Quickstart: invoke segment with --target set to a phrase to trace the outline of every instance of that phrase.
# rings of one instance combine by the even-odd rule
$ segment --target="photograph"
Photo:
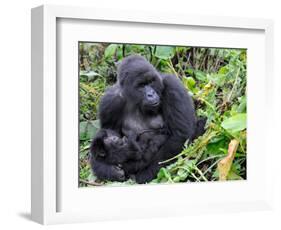
[[[242,180],[247,180],[247,49],[241,48],[178,46],[151,44],[129,44],[79,41],[78,47],[79,83],[79,112],[78,116],[79,122],[79,173],[79,187],[118,186],[128,186],[140,184],[164,184]]]

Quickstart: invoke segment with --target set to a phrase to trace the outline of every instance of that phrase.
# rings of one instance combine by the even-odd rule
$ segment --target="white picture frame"
[[[210,212],[216,212],[258,210],[268,209],[272,207],[272,175],[270,156],[273,152],[270,137],[272,126],[272,113],[276,103],[273,97],[273,25],[272,20],[206,16],[164,14],[152,12],[122,11],[100,9],[45,5],[32,9],[32,166],[31,211],[33,220],[42,224],[49,224],[116,219],[168,216]],[[187,43],[194,46],[230,47],[245,48],[249,49],[248,62],[249,73],[248,86],[248,105],[249,109],[248,118],[248,149],[249,150],[247,181],[240,181],[208,183],[184,183],[173,185],[139,185],[127,187],[116,187],[79,189],[77,172],[73,170],[77,165],[78,152],[77,143],[68,140],[77,139],[77,124],[70,124],[78,113],[72,105],[77,103],[78,97],[77,84],[74,77],[78,76],[76,51],[75,42],[80,40],[89,41],[105,41],[124,42],[148,43],[156,40],[158,44],[186,45],[179,35],[188,31],[193,34]],[[69,143],[66,151],[71,152],[67,157],[63,154],[58,155],[65,147],[65,143]],[[59,138],[66,128],[69,123],[68,133]],[[65,79],[56,76],[70,76],[67,85]],[[208,191],[209,195],[204,197],[200,196],[204,191]],[[149,31],[152,37],[140,35]],[[105,27],[107,32],[97,33]],[[160,36],[172,33],[176,36]],[[169,194],[177,193],[172,199]],[[258,171],[261,164],[263,173]],[[67,103],[66,98],[70,98],[71,103]],[[71,115],[67,118],[63,115],[67,113]]]

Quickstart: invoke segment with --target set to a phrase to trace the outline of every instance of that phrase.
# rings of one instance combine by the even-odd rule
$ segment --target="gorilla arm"
[[[123,112],[125,105],[125,100],[122,95],[119,83],[116,83],[116,84],[109,88],[104,95],[101,100],[99,110],[99,117],[101,125],[102,128],[111,129],[116,131],[120,134],[121,130]]]
[[[179,140],[184,143],[188,139],[191,141],[195,132],[196,126],[196,119],[194,105],[191,97],[180,81],[176,76],[172,75],[162,75],[165,88],[163,94],[162,111],[166,126],[167,126],[171,134],[171,136],[175,137]]]

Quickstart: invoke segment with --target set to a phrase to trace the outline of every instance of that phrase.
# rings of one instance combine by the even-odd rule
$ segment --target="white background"
[[[0,200],[0,229],[16,229],[20,228],[39,229],[41,226],[29,220],[30,206],[30,8],[42,4],[66,4],[71,5],[108,7],[117,9],[158,10],[169,14],[177,12],[181,13],[234,16],[271,18],[275,20],[275,76],[281,76],[280,66],[281,60],[280,52],[281,30],[281,18],[279,1],[257,1],[235,0],[231,1],[219,0],[206,1],[196,0],[189,1],[185,0],[162,1],[142,0],[129,1],[85,0],[56,0],[50,1],[20,0],[1,1],[0,16],[0,23],[1,33],[0,37],[1,65],[1,73],[0,94],[2,110],[0,114],[1,146],[0,175],[1,179]],[[105,222],[86,224],[62,225],[45,227],[52,229],[79,229],[83,228],[110,229],[141,229],[145,228],[158,229],[273,229],[281,229],[281,179],[280,175],[281,155],[275,154],[279,158],[274,160],[275,164],[275,201],[276,207],[274,211],[263,212],[210,215],[188,216],[184,218],[175,218],[140,220]],[[281,99],[280,89],[281,79],[275,78],[276,96]],[[276,152],[278,148],[280,131],[270,134],[276,141]],[[281,117],[280,108],[276,108],[276,118]],[[279,122],[276,126],[276,130],[281,130]]]

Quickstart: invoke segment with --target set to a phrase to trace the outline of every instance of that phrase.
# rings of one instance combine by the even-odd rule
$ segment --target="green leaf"
[[[247,104],[246,96],[244,96],[246,95],[242,96],[239,100],[240,103],[237,109],[237,112],[242,113],[246,112],[246,108]]]
[[[118,45],[116,44],[112,44],[108,46],[105,50],[104,55],[106,59],[111,57],[115,54],[116,50],[118,47]]]
[[[165,168],[161,168],[158,173],[157,175],[157,179],[160,180],[167,179],[171,178],[171,176],[167,169]]]
[[[192,75],[194,72],[194,70],[192,69],[186,69],[186,73],[190,75]]]
[[[229,70],[227,65],[222,67],[221,67],[218,72],[218,74],[226,75],[224,74],[228,73]]]
[[[246,125],[247,121],[246,113],[240,113],[224,120],[221,124],[221,126],[225,129],[230,132],[238,132],[243,130],[246,129]]]
[[[207,79],[206,73],[203,72],[199,70],[198,70],[194,71],[194,72],[196,79],[200,81],[204,81],[204,83]]]
[[[140,54],[145,48],[145,46],[143,45],[126,45],[126,55],[129,54],[136,53]]]
[[[196,83],[194,79],[195,78],[189,77],[182,77],[182,81],[185,87],[186,88],[194,93],[195,93],[195,87]]]
[[[211,73],[212,74],[207,74],[207,79],[213,83],[218,86],[223,86],[225,82],[225,78],[226,79],[224,75],[223,74],[219,74]]]
[[[87,140],[92,139],[95,135],[96,133],[100,128],[99,120],[96,120],[92,121],[84,121],[80,122],[80,140]]]
[[[211,155],[216,155],[221,154],[226,152],[223,150],[227,149],[229,140],[225,137],[226,136],[221,135],[222,139],[218,139],[211,142],[210,140],[210,142],[207,146],[207,153],[209,153]]]
[[[174,47],[166,46],[156,46],[156,51],[154,55],[159,58],[162,59],[166,60],[173,57],[175,53],[175,51]]]
[[[176,176],[173,178],[173,182],[180,182],[181,180],[180,176]]]
[[[243,178],[233,171],[232,170],[228,173],[227,178],[227,180],[242,180]]]
[[[191,77],[187,77],[187,79],[186,77],[187,83],[189,87],[189,88],[193,88],[194,87],[196,83],[194,79]]]
[[[181,181],[186,179],[188,175],[188,171],[184,169],[180,168],[177,173],[178,176]]]

